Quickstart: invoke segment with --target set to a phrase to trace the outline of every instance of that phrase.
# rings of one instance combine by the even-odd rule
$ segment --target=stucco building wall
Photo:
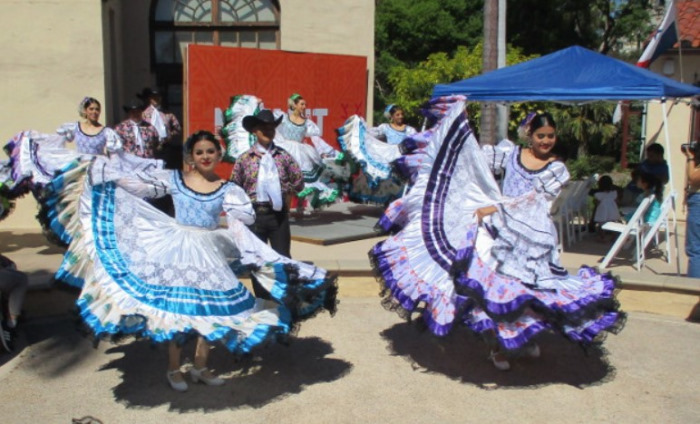
[[[24,129],[34,129],[44,132],[52,132],[62,123],[79,119],[78,104],[85,95],[104,100],[104,63],[102,29],[102,2],[91,0],[46,0],[39,2],[20,0],[5,0],[0,18],[0,43],[3,47],[3,53],[0,57],[0,139],[2,144],[15,133]],[[17,209],[2,223],[2,228],[39,228],[36,219],[36,204],[29,194],[19,201]],[[7,158],[3,151],[0,157]]]
[[[150,46],[150,22],[151,0],[46,0],[40,1],[4,0],[0,36],[3,53],[0,57],[0,143],[24,128],[52,133],[62,123],[79,119],[77,110],[79,101],[85,96],[95,97],[103,103],[101,122],[111,126],[124,118],[121,107],[145,87],[155,85],[156,78],[152,68]],[[367,116],[371,118],[372,83],[374,76],[374,0],[285,0],[281,2],[279,46],[281,50],[365,56],[367,60]],[[30,194],[19,201],[17,209],[1,224],[4,229],[38,228],[36,203]],[[7,158],[3,151],[0,158]]]
[[[673,183],[673,188],[679,195],[677,204],[678,218],[684,220],[685,216],[680,206],[683,199],[683,194],[686,183],[686,164],[685,157],[680,150],[680,145],[689,141],[691,137],[692,121],[692,108],[689,104],[689,99],[682,99],[678,102],[674,99],[670,99],[666,102],[670,151],[665,151],[665,156],[671,168]],[[650,70],[673,79],[687,83],[694,84],[698,82],[698,69],[700,69],[700,53],[696,50],[684,53],[682,60],[682,68],[677,49],[661,56],[651,64]],[[648,107],[646,131],[646,144],[657,142],[661,144],[666,148],[665,133],[661,102],[650,102]],[[672,68],[673,72],[669,72]]]
[[[335,1],[313,0],[285,0],[281,6],[281,49],[288,51],[355,55],[367,57],[368,70],[367,75],[367,105],[366,118],[372,118],[374,67],[374,24],[375,2],[371,0],[339,0]]]

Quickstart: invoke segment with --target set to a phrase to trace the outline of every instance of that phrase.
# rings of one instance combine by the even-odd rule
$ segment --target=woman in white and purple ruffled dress
[[[434,129],[415,135],[413,150],[399,160],[399,164],[412,169],[416,179],[409,193],[390,205],[380,223],[396,233],[370,250],[370,258],[384,286],[384,305],[410,312],[421,310],[423,319],[435,335],[446,335],[458,323],[487,338],[492,346],[491,360],[498,369],[505,370],[511,366],[506,355],[516,352],[539,357],[539,349],[534,338],[545,329],[555,331],[582,345],[590,345],[601,332],[619,330],[624,320],[614,296],[615,280],[610,274],[601,274],[585,265],[574,275],[569,275],[559,262],[556,230],[549,216],[550,206],[570,177],[564,164],[554,159],[551,150],[556,141],[554,122],[548,114],[538,115],[528,124],[529,148],[519,148],[510,143],[479,147],[465,115],[463,97],[433,99],[429,115],[440,120]],[[502,193],[492,174],[498,170],[506,170]]]
[[[61,125],[54,134],[44,134],[33,130],[23,131],[17,134],[6,144],[5,149],[10,157],[10,161],[6,166],[13,182],[10,190],[15,197],[31,191],[39,202],[40,210],[37,217],[43,228],[45,234],[51,241],[61,245],[70,243],[70,232],[64,229],[76,211],[67,205],[74,204],[70,199],[76,198],[82,188],[82,178],[89,161],[96,156],[116,154],[123,154],[122,141],[116,132],[100,123],[101,105],[97,99],[90,97],[84,97],[77,109],[82,120]],[[122,162],[124,166],[140,166],[141,162],[137,159],[127,158]],[[68,142],[74,142],[77,148],[73,149],[67,147]],[[55,198],[60,191],[61,199]],[[66,178],[55,178],[63,174]]]

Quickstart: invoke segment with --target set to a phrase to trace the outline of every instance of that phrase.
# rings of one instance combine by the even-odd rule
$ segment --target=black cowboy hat
[[[267,124],[274,124],[275,126],[279,125],[283,118],[283,116],[279,116],[276,120],[273,114],[269,109],[264,109],[259,111],[257,115],[253,115],[245,116],[242,121],[242,125],[246,131],[251,132],[255,129],[260,125]]]
[[[133,100],[122,106],[124,112],[128,113],[132,111],[133,110],[138,110],[143,111],[144,107],[142,103],[134,100]]]
[[[159,96],[162,94],[156,89],[152,89],[149,87],[145,87],[141,92],[136,94],[136,97],[140,99],[145,101],[154,96]]]

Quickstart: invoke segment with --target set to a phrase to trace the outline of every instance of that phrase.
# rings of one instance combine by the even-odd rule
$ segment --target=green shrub
[[[571,175],[571,179],[577,180],[586,178],[596,173],[600,174],[609,173],[615,169],[617,162],[614,157],[590,155],[567,161],[566,163],[568,170]]]

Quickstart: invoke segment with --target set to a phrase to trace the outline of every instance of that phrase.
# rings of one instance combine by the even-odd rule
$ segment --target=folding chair
[[[572,190],[572,186],[569,184],[564,186],[558,197],[554,200],[550,209],[550,217],[555,224],[558,231],[558,249],[560,253],[564,251],[563,241],[564,239],[564,229],[568,227],[568,222],[569,214],[567,206],[568,199]]]
[[[664,200],[662,203],[660,213],[657,219],[645,232],[642,242],[642,249],[645,250],[653,240],[655,245],[659,246],[659,232],[664,232],[665,250],[667,263],[671,263],[671,256],[669,234],[669,225],[668,220],[672,207],[673,197],[669,195]]]
[[[641,271],[641,266],[644,260],[644,248],[641,246],[645,236],[644,231],[645,229],[644,216],[654,199],[655,195],[651,195],[643,199],[628,222],[625,224],[613,222],[606,223],[602,226],[602,230],[619,232],[620,234],[601,263],[601,267],[606,268],[612,260],[625,245],[629,237],[634,237],[636,250],[635,254],[636,266],[637,270]]]
[[[582,226],[587,226],[590,213],[589,212],[589,193],[590,189],[597,180],[599,175],[594,174],[584,180],[578,181],[576,192],[571,196],[569,201],[570,203],[569,209],[571,213],[571,221],[573,240],[580,241],[582,237]]]

